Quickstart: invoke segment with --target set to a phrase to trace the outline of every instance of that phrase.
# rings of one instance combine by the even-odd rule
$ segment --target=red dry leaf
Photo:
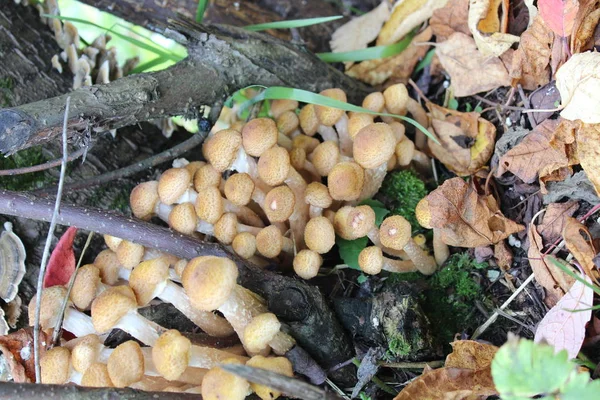
[[[73,246],[74,239],[78,228],[73,227],[69,227],[57,244],[50,257],[44,278],[43,287],[45,288],[57,285],[66,285],[69,281],[76,267]]]
[[[570,36],[572,31],[575,20],[579,7],[579,0],[538,0],[538,7],[540,15],[548,27],[558,35],[564,37]]]

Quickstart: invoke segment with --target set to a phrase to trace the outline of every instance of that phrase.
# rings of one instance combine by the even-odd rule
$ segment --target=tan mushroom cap
[[[322,176],[328,176],[334,166],[338,163],[340,152],[338,145],[332,141],[325,141],[317,146],[311,154],[312,158],[312,162],[316,169],[318,173]]]
[[[188,170],[184,168],[172,168],[165,171],[160,177],[158,183],[158,195],[162,203],[169,205],[175,203],[180,196],[189,188],[192,180],[192,176]]]
[[[243,334],[245,347],[252,353],[258,353],[267,348],[269,343],[280,330],[281,324],[274,313],[263,313],[253,318],[245,328]]]
[[[149,220],[154,215],[154,211],[156,204],[159,200],[158,189],[158,181],[149,181],[138,184],[133,190],[130,195],[130,204],[132,212],[134,216],[143,220]]]
[[[344,239],[351,240],[366,236],[375,226],[375,214],[372,208],[366,205],[361,205],[356,207],[348,206],[344,206],[337,211],[334,218],[334,226],[336,233]]]
[[[194,204],[187,202],[175,205],[169,214],[168,219],[169,226],[176,231],[190,236],[196,230],[197,222],[197,216]]]
[[[304,236],[305,242],[308,248],[318,253],[323,254],[331,250],[331,249],[335,243],[335,232],[332,224],[328,218],[320,216],[321,217],[315,217],[309,220],[305,228]]]
[[[368,246],[363,249],[359,254],[358,261],[360,267],[363,272],[370,275],[375,275],[380,273],[383,267],[383,254],[381,248],[374,246]]]
[[[79,309],[84,310],[88,308],[96,295],[96,292],[101,282],[99,268],[92,264],[86,264],[78,269],[70,295],[70,298],[74,305]]]
[[[361,129],[373,123],[374,120],[373,115],[365,113],[355,113],[348,119],[348,133],[350,137],[354,140],[355,137]]]
[[[97,362],[92,364],[84,373],[81,379],[81,386],[88,387],[115,387],[111,380],[109,374],[106,364],[101,363]]]
[[[57,315],[67,294],[67,291],[65,287],[57,285],[44,289],[42,293],[40,313],[40,325],[42,329],[54,328],[57,321]],[[35,317],[36,303],[37,294],[31,300],[28,307],[28,317],[30,326],[33,326]]]
[[[260,178],[269,186],[276,186],[282,184],[288,176],[291,164],[290,163],[290,157],[288,152],[285,148],[279,147],[272,147],[264,152],[260,157],[258,161],[258,173]]]
[[[293,111],[284,111],[277,119],[277,127],[280,132],[285,135],[288,136],[293,132],[299,127],[299,119],[297,114]]]
[[[353,201],[359,199],[364,183],[364,170],[360,165],[354,162],[340,162],[333,167],[328,176],[328,188],[331,196],[334,200]]]
[[[266,194],[263,208],[268,219],[272,222],[282,222],[287,220],[293,213],[296,200],[293,191],[288,186],[282,185],[272,189]]]
[[[110,379],[115,387],[126,387],[141,380],[144,376],[145,368],[145,360],[140,346],[136,341],[128,340],[115,348],[111,353],[107,362],[107,368]]]
[[[312,182],[307,185],[305,192],[305,202],[315,207],[326,208],[330,207],[333,201],[330,194],[328,189],[325,185],[320,182]]]
[[[152,360],[159,373],[165,378],[169,380],[174,380],[178,379],[188,366],[191,358],[191,343],[189,339],[181,335],[179,331],[173,329],[165,332],[158,338],[152,349]]]
[[[224,257],[208,256],[197,257],[189,261],[184,270],[182,276],[182,284],[193,306],[201,310],[208,311],[213,311],[220,307],[227,299],[237,284],[238,270],[234,262]]]
[[[293,368],[291,363],[286,357],[265,357],[260,355],[256,355],[246,362],[246,365],[267,370],[281,374],[289,377],[293,377]],[[252,390],[263,400],[273,400],[281,396],[281,392],[261,384],[250,383]]]
[[[369,94],[364,98],[362,103],[362,107],[375,112],[382,112],[385,106],[385,98],[382,92],[374,92]]]
[[[394,153],[396,142],[392,129],[386,123],[373,123],[361,129],[354,138],[353,147],[353,155],[356,162],[364,168],[376,168],[385,163],[387,163]]]
[[[207,164],[203,161],[192,161],[183,167],[189,171],[191,176],[193,177],[198,169]]]
[[[159,257],[144,261],[134,268],[129,277],[129,285],[133,291],[137,300],[137,304],[140,306],[146,306],[154,297],[154,293],[159,286],[165,284],[168,279],[169,273],[169,264],[163,257]]]
[[[240,257],[244,259],[248,259],[254,255],[256,251],[256,240],[255,236],[248,232],[241,232],[236,235],[233,240],[232,245],[233,249]]]
[[[337,108],[315,105],[315,113],[321,124],[328,126],[333,126],[345,113],[345,111]],[[342,90],[338,88],[332,88],[324,90],[319,94],[343,102],[347,102],[346,93]]]
[[[271,101],[270,108],[270,112],[273,117],[277,119],[283,114],[287,112],[294,112],[298,107],[298,101],[294,100],[286,99],[276,99]]]
[[[105,249],[98,254],[94,260],[94,264],[99,270],[101,281],[105,284],[112,286],[118,281],[119,277],[118,278],[119,269],[121,266],[118,260],[117,255],[115,252],[109,249]]]
[[[397,121],[393,121],[389,123],[388,124],[393,132],[395,137],[398,142],[402,140],[406,137],[405,134],[406,130],[405,126],[401,123]]]
[[[70,353],[68,349],[63,347],[54,347],[54,348],[47,350],[41,358],[40,362],[41,372],[41,382],[44,384],[64,384],[68,381],[70,373]]]
[[[115,252],[117,251],[119,245],[122,241],[123,239],[113,236],[105,234],[103,237],[105,243],[109,249]]]
[[[217,239],[222,243],[227,245],[231,244],[238,231],[238,221],[236,213],[224,213],[219,220],[215,223],[214,228],[214,234]]]
[[[412,160],[415,152],[415,146],[413,141],[407,138],[404,138],[396,144],[395,149],[395,153],[398,165],[403,166],[408,166]]]
[[[432,229],[433,227],[431,224],[431,214],[428,201],[426,197],[419,201],[415,209],[415,215],[419,224],[423,227],[427,229]]]
[[[277,143],[279,132],[275,123],[271,118],[255,118],[246,123],[242,131],[242,136],[243,146],[247,154],[257,157],[260,157],[263,152],[272,147]]]
[[[292,167],[299,171],[303,169],[306,162],[306,151],[301,148],[297,147],[290,150],[289,154],[290,160]]]
[[[231,129],[225,129],[216,133],[205,141],[203,148],[203,154],[206,159],[217,171],[222,172],[228,169],[237,156],[239,148],[242,144],[242,136],[238,131]]]
[[[83,337],[73,348],[71,352],[71,364],[74,370],[80,373],[84,373],[88,369],[90,365],[97,361],[102,346],[103,346],[98,336],[94,334],[90,334]]]
[[[250,175],[246,173],[237,173],[232,175],[225,181],[224,192],[226,198],[236,205],[242,206],[246,205],[250,202],[255,187],[255,183]]]
[[[119,245],[116,252],[117,259],[123,268],[131,269],[137,265],[142,261],[144,255],[145,249],[143,245],[138,244],[125,240],[123,240]]]
[[[276,257],[280,254],[282,250],[284,245],[283,240],[283,236],[280,230],[274,225],[270,225],[260,230],[260,231],[256,236],[256,248],[260,254],[267,258],[272,258]]]
[[[195,208],[197,216],[202,220],[212,224],[216,223],[223,214],[224,210],[224,205],[221,193],[217,187],[207,187],[198,193],[196,201]]]
[[[316,138],[301,134],[295,136],[292,140],[292,144],[293,148],[300,148],[304,149],[307,154],[311,153],[321,142]]]
[[[100,333],[104,333],[110,331],[124,315],[133,310],[137,310],[137,303],[135,295],[131,288],[127,286],[118,286],[109,288],[96,297],[91,306],[91,316],[93,325],[95,330]]]
[[[383,246],[391,248],[395,250],[402,250],[411,239],[411,225],[406,219],[398,215],[386,217],[380,227],[380,239]]]
[[[383,93],[385,100],[385,105],[387,110],[392,114],[405,115],[407,111],[407,106],[409,97],[407,88],[403,83],[399,83],[394,85],[389,86]]]
[[[304,249],[297,253],[293,261],[293,266],[294,270],[298,276],[304,279],[309,279],[313,278],[317,275],[320,268],[323,262],[322,257],[318,253],[308,249]]]
[[[298,116],[301,129],[306,135],[311,136],[315,135],[318,129],[320,122],[316,114],[315,110],[315,106],[312,104],[306,104],[301,110]]]
[[[197,192],[201,192],[204,188],[209,187],[219,187],[221,182],[221,173],[215,169],[212,165],[206,164],[197,170],[194,175],[193,181],[194,187]]]
[[[248,381],[242,378],[227,372],[218,367],[213,367],[205,374],[201,387],[202,400],[244,400],[251,390]],[[224,364],[242,364],[242,362],[236,359],[227,359],[222,362]]]

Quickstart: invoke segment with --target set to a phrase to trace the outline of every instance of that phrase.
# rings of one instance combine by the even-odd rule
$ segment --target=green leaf
[[[344,262],[346,264],[351,268],[355,269],[360,270],[358,262],[358,258],[360,253],[366,246],[369,238],[365,237],[353,240],[346,240],[336,235],[336,243],[338,247],[340,256]]]
[[[345,52],[338,52],[318,53],[316,54],[322,61],[330,63],[336,62],[361,61],[385,58],[393,56],[398,54],[405,50],[411,42],[415,33],[411,33],[398,43],[382,46],[371,47],[363,49]]]
[[[314,18],[302,19],[282,21],[278,21],[266,23],[250,25],[243,28],[250,31],[259,31],[271,29],[287,29],[303,27],[318,24],[324,23],[336,20],[343,18],[343,16],[338,16],[322,17]]]
[[[448,109],[455,110],[457,110],[459,105],[458,101],[454,98],[454,97],[450,99],[448,103]]]
[[[196,22],[200,24],[203,20],[205,12],[206,9],[208,4],[208,0],[199,0],[195,18]]]
[[[357,278],[357,283],[360,284],[361,284],[367,281],[368,279],[368,277],[364,274],[360,274]]]
[[[419,72],[425,68],[427,66],[431,64],[433,57],[435,54],[435,49],[432,49],[427,52],[425,56],[417,65],[413,73],[414,74]]]
[[[390,212],[389,210],[385,208],[385,205],[381,202],[377,200],[373,199],[365,199],[358,204],[363,205],[367,205],[371,207],[375,213],[376,218],[375,223],[378,228],[385,218]]]

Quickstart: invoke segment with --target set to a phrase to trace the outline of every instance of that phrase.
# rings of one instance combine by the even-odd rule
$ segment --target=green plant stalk
[[[318,24],[324,23],[336,20],[343,18],[343,16],[339,16],[323,17],[313,18],[271,22],[259,24],[249,25],[243,28],[250,31],[261,31],[271,29],[287,29],[303,27]]]
[[[397,43],[389,45],[372,47],[363,49],[345,52],[338,52],[318,53],[316,54],[322,61],[330,63],[337,62],[360,61],[385,58],[397,55],[406,49],[411,42],[414,36],[414,33],[410,33],[403,39]]]
[[[203,21],[205,12],[208,4],[208,0],[199,0],[195,18],[195,21],[200,24]]]

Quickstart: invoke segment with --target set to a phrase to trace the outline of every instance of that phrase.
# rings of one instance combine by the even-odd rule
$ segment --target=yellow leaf
[[[505,52],[515,43],[519,42],[519,37],[513,35],[500,32],[500,24],[495,22],[498,18],[498,4],[499,0],[470,0],[470,5],[468,19],[468,25],[470,30],[479,49],[484,56],[491,56],[489,55],[500,56]]]
[[[421,24],[430,18],[435,10],[445,5],[448,0],[398,0],[395,5],[390,18],[385,24],[382,29],[377,40],[377,45],[386,45],[395,43],[401,39],[413,29]]]

